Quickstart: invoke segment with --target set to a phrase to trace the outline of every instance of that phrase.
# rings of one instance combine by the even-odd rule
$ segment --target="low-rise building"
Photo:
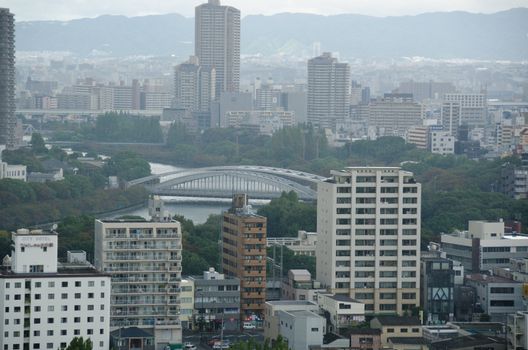
[[[489,315],[492,321],[497,322],[505,322],[507,314],[512,314],[523,308],[522,297],[522,284],[518,282],[499,276],[493,276],[482,274],[472,274],[466,276],[466,284],[475,289],[476,297],[476,303],[480,305],[485,313]]]
[[[322,345],[325,332],[325,319],[316,313],[311,311],[299,310],[301,311],[278,311],[277,315],[279,320],[279,331],[280,333],[288,344],[288,348],[292,350],[304,350],[309,348],[309,346],[318,346]]]
[[[346,295],[323,293],[318,293],[318,303],[321,310],[327,321],[327,329],[332,332],[339,334],[342,329],[346,329],[365,320],[365,305],[359,301],[352,299]]]
[[[204,271],[203,276],[198,277],[194,276],[188,279],[194,283],[194,309],[198,311],[194,315],[194,328],[210,330],[215,330],[223,328],[226,330],[238,330],[241,328],[240,321],[240,278],[227,278],[212,267],[208,271]]]
[[[506,343],[504,338],[487,336],[480,334],[469,335],[460,337],[433,342],[430,346],[430,350],[473,350],[477,349],[496,350],[506,350]]]
[[[316,245],[317,241],[317,232],[309,232],[300,230],[297,237],[268,237],[267,242],[268,247],[275,245],[284,246],[288,248],[294,252],[294,255],[300,255],[315,256]]]
[[[293,300],[307,300],[317,302],[317,294],[321,292],[327,291],[323,288],[322,288],[319,282],[312,279],[309,270],[288,270],[288,277],[282,281],[281,294],[282,299]]]
[[[370,322],[370,327],[374,329],[381,329],[381,343],[383,347],[389,346],[389,338],[403,338],[401,337],[413,338],[422,337],[422,328],[420,320],[416,317],[402,316],[376,316]]]
[[[513,280],[524,283],[528,283],[528,258],[523,258],[519,259],[510,259],[510,264],[509,271]]]
[[[226,113],[227,127],[240,128],[254,130],[263,135],[272,135],[277,131],[287,127],[291,127],[295,125],[295,117],[294,112],[284,111],[231,111]]]
[[[319,306],[311,301],[285,300],[281,300],[279,301],[266,301],[264,309],[264,338],[272,341],[276,340],[280,332],[280,326],[279,311],[291,312],[292,311],[304,311],[317,313],[319,310]]]
[[[429,149],[433,154],[448,155],[455,153],[455,137],[451,135],[450,131],[436,130],[430,130],[429,139]]]
[[[416,126],[407,130],[406,142],[410,144],[414,144],[417,148],[426,150],[428,147],[428,142],[429,128],[426,126]]]
[[[193,322],[194,318],[194,297],[195,295],[194,280],[190,279],[182,279],[180,286],[181,291],[180,296],[181,303],[180,306],[180,320],[182,325],[182,329],[192,329]]]
[[[420,337],[392,337],[388,339],[388,346],[393,350],[429,350],[428,344],[424,338]]]
[[[363,328],[353,328],[349,330],[350,336],[350,348],[360,350],[366,349],[377,350],[381,349],[381,329]]]
[[[4,260],[4,265],[0,270],[0,330],[0,349],[64,349],[74,337],[90,338],[94,349],[105,350],[109,348],[110,316],[110,276],[99,272],[79,254],[69,254],[68,264],[58,263],[58,233],[38,230],[31,231],[22,228],[12,234],[13,243],[11,256]]]
[[[454,316],[454,283],[455,273],[452,260],[441,258],[426,258],[421,260],[421,289],[420,293],[421,299],[421,305],[424,311],[427,324],[442,324],[453,320]]]
[[[455,231],[454,233],[441,235],[441,246],[447,258],[461,262],[466,272],[473,273],[477,273],[483,271],[489,271],[496,267],[508,267],[510,263],[510,258],[528,258],[528,236],[515,233],[507,234],[505,231],[504,223],[502,220],[497,222],[477,221],[469,221],[469,227],[467,231]]]
[[[508,349],[515,350],[521,350],[528,349],[528,311],[517,311],[516,313],[508,315],[507,320],[507,343]]]
[[[2,154],[6,147],[5,145],[0,145],[0,180],[6,178],[24,181],[25,183],[27,180],[27,167],[24,165],[10,165],[2,161]]]

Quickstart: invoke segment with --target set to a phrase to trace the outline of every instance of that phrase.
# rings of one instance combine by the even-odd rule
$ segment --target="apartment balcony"
[[[241,298],[246,299],[263,299],[265,296],[265,294],[261,292],[241,292]]]
[[[264,260],[244,260],[243,262],[243,266],[265,266],[266,264],[266,260],[262,259]]]
[[[264,303],[259,304],[255,303],[245,304],[241,303],[241,310],[263,310],[264,308]]]

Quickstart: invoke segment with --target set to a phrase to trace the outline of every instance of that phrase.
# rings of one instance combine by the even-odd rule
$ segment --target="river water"
[[[192,220],[196,224],[204,223],[211,214],[220,214],[231,206],[231,199],[205,198],[173,197],[169,197],[163,196],[162,198],[165,202],[165,208],[173,215],[181,215],[188,219]],[[151,167],[151,172],[154,174],[160,174],[185,169],[169,165],[154,163],[150,163]],[[148,218],[148,209],[146,205],[145,207],[119,213],[116,217],[127,215],[134,215]],[[269,202],[269,201],[258,200],[260,201],[251,201],[251,203],[255,208]]]

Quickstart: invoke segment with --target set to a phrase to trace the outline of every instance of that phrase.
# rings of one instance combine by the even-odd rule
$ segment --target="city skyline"
[[[518,7],[528,7],[528,0],[514,0],[502,1],[490,0],[484,1],[468,0],[460,1],[450,0],[446,2],[437,0],[425,2],[414,0],[399,0],[395,1],[381,0],[368,1],[364,0],[353,1],[333,0],[326,1],[316,0],[295,1],[291,0],[285,1],[274,0],[249,2],[240,0],[222,1],[222,4],[232,6],[241,9],[242,16],[259,14],[266,15],[288,12],[308,13],[325,15],[348,14],[356,14],[380,17],[408,15],[416,15],[429,12],[438,12],[461,11],[480,13],[494,13]],[[160,0],[150,1],[147,9],[144,0],[117,0],[110,3],[99,0],[92,1],[80,0],[75,2],[75,6],[71,6],[71,2],[64,0],[52,1],[48,0],[36,2],[28,0],[4,0],[0,2],[0,7],[9,7],[16,15],[16,20],[21,21],[44,20],[68,20],[106,15],[122,15],[130,17],[159,14],[178,13],[188,17],[194,17],[194,7],[200,4],[202,0],[185,1],[181,0],[175,1]]]

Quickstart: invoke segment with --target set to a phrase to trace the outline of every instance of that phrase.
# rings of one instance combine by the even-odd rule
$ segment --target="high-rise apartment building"
[[[86,261],[86,253],[82,251],[68,252],[68,263],[59,263],[57,259],[58,251],[58,233],[53,231],[19,229],[12,234],[12,253],[0,269],[0,347],[4,349],[64,349],[74,337],[82,337],[91,339],[94,350],[109,350],[110,312],[110,276],[96,271],[94,267]]]
[[[411,173],[396,167],[352,167],[339,171],[332,171],[332,177],[318,185],[317,220],[318,243],[316,248],[317,264],[317,280],[334,293],[345,295],[365,303],[365,313],[396,313],[401,314],[419,305],[421,188]]]
[[[244,194],[234,195],[231,209],[223,214],[222,235],[222,266],[223,272],[227,277],[239,277],[241,290],[240,299],[240,313],[243,321],[262,321],[264,305],[266,298],[266,248],[267,218],[254,214],[248,204],[248,197]]]
[[[0,57],[0,144],[5,144],[9,148],[14,148],[16,143],[15,136],[16,123],[15,108],[15,34],[14,16],[7,8],[0,8],[0,48],[1,52]]]
[[[209,0],[208,3],[197,6],[195,10],[195,55],[199,58],[200,64],[206,67],[214,67],[216,70],[216,82],[215,97],[219,98],[222,92],[238,92],[240,83],[240,11],[234,7],[226,6],[221,6],[220,0]]]
[[[186,62],[175,67],[174,83],[175,93],[175,99],[176,107],[184,108],[190,111],[197,112],[204,112],[209,111],[211,102],[215,99],[216,79],[216,69],[213,67],[207,67],[200,65],[198,58],[193,56]]]
[[[316,127],[323,128],[335,128],[337,121],[345,119],[349,117],[350,95],[350,66],[346,63],[341,63],[329,53],[323,53],[323,55],[314,58],[308,61],[308,81],[307,114],[308,122]]]
[[[95,267],[112,275],[111,304],[111,330],[128,327],[136,327],[149,330],[154,334],[156,349],[161,349],[167,346],[182,344],[182,330],[179,317],[180,309],[180,297],[182,237],[180,223],[172,220],[168,212],[164,211],[163,202],[157,196],[149,199],[149,212],[152,221],[110,220],[95,220]]]

